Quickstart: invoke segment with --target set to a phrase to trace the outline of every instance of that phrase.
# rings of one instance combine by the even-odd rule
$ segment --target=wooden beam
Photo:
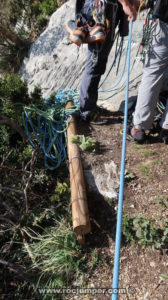
[[[89,215],[87,200],[86,193],[85,183],[84,178],[82,165],[79,147],[78,145],[71,142],[71,136],[77,134],[75,119],[72,115],[72,118],[68,127],[67,132],[68,142],[67,140],[68,154],[69,163],[70,179],[71,193],[72,213],[73,229],[76,234],[78,242],[81,244],[84,244],[84,235],[91,231]],[[71,108],[74,104],[70,101],[66,104],[66,109]]]

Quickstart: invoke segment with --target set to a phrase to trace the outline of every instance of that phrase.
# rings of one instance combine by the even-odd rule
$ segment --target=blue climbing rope
[[[129,32],[128,54],[127,61],[127,73],[126,92],[125,103],[124,124],[123,138],[122,147],[121,163],[120,182],[119,197],[118,204],[117,225],[116,232],[115,253],[114,263],[113,282],[113,291],[119,290],[118,289],[119,274],[120,256],[121,237],[122,227],[122,215],[123,203],[124,183],[125,164],[126,146],[127,128],[128,108],[129,87],[130,64],[131,45],[132,33],[132,21],[130,21]],[[112,300],[117,300],[118,298],[118,293],[113,293],[112,296]]]
[[[66,157],[67,132],[67,128],[71,118],[71,116],[74,112],[79,110],[79,94],[74,90],[60,90],[56,95],[54,101],[50,99],[44,99],[43,103],[39,107],[34,105],[33,104],[29,106],[24,108],[25,122],[25,128],[29,141],[33,148],[40,149],[44,152],[44,164],[47,169],[53,170],[57,168],[65,161]],[[72,101],[74,106],[70,109],[65,108],[67,101]]]

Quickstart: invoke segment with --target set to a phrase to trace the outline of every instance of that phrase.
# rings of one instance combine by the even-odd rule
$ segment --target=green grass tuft
[[[76,276],[82,273],[85,267],[85,263],[86,257],[82,252],[81,246],[77,243],[75,234],[70,226],[68,226],[63,222],[57,222],[54,227],[50,227],[41,234],[33,233],[34,234],[33,238],[34,240],[29,246],[31,252],[34,259],[31,265],[31,269],[37,271],[39,275],[38,278],[37,288],[40,286],[51,288],[60,286],[60,287],[68,285],[75,275]],[[32,235],[32,231],[30,231],[31,237]],[[25,248],[23,252],[27,251]]]
[[[145,165],[140,165],[139,170],[142,176],[146,178],[151,181],[153,180],[153,177],[151,172],[150,171],[149,167]]]

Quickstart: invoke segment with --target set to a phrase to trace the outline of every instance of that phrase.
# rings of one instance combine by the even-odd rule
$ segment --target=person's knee
[[[93,55],[88,62],[86,66],[86,69],[87,73],[94,76],[97,75],[97,76],[100,75],[100,76],[103,75],[106,69],[107,59],[105,58],[98,57],[94,57],[94,55]]]

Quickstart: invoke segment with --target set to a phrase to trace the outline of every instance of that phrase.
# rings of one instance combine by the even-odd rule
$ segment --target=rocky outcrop
[[[79,48],[75,44],[70,43],[68,35],[65,29],[65,24],[69,19],[74,18],[74,12],[75,0],[71,0],[62,5],[51,17],[48,26],[46,29],[34,43],[31,47],[28,56],[24,60],[21,70],[22,77],[28,81],[29,90],[31,91],[36,84],[41,86],[44,97],[48,97],[51,93],[63,88],[65,89],[72,88],[79,89],[82,74],[85,64],[87,52],[87,45],[84,45]],[[119,85],[116,86],[116,82],[120,81],[120,79],[125,61],[125,57],[127,42],[127,38],[124,44],[124,50],[121,59],[118,75],[116,77],[116,67],[111,73],[103,85],[99,94],[100,103],[110,110],[115,110],[119,109],[121,103],[125,97],[125,74]],[[142,62],[136,58],[137,51],[142,35],[143,20],[145,16],[145,12],[140,19],[134,23],[131,56],[131,66],[135,66],[131,69],[130,84],[130,98],[134,99],[137,94],[137,87],[140,82],[143,66]],[[115,44],[109,56],[107,71],[108,71],[113,61],[115,50]],[[111,92],[104,92],[112,87],[115,87]]]
[[[48,97],[52,92],[62,88],[78,88],[80,80],[81,75],[84,68],[86,54],[87,50],[86,46],[82,47],[79,52],[77,47],[73,44],[70,43],[68,35],[65,29],[65,24],[67,20],[74,17],[74,7],[75,1],[71,0],[60,7],[51,17],[47,28],[34,43],[30,49],[28,56],[24,61],[21,70],[22,77],[28,81],[29,89],[32,90],[35,85],[40,85],[42,89],[44,97]]]
[[[64,88],[72,88],[79,89],[82,73],[84,69],[87,52],[87,45],[83,45],[80,49],[74,44],[70,43],[68,35],[65,29],[65,24],[67,20],[74,17],[74,12],[75,0],[71,0],[62,5],[51,17],[48,26],[46,29],[34,43],[31,47],[27,57],[24,60],[21,70],[22,77],[28,81],[29,89],[31,91],[36,84],[41,86],[44,97],[48,97],[53,91]],[[140,21],[137,26],[135,24],[133,46],[132,53],[132,57],[134,57],[137,50],[137,46],[140,39],[140,28],[142,26]],[[103,87],[105,89],[111,87],[114,82],[118,78],[115,74],[111,73]],[[114,46],[109,58],[108,66],[110,66],[112,62],[114,54]],[[108,97],[113,93],[100,93],[100,98],[106,98]],[[140,74],[142,67],[138,67],[138,73],[136,67],[134,72],[133,77]],[[124,59],[124,54],[121,59],[120,70],[121,71]],[[115,100],[115,102],[117,101],[118,96]]]

